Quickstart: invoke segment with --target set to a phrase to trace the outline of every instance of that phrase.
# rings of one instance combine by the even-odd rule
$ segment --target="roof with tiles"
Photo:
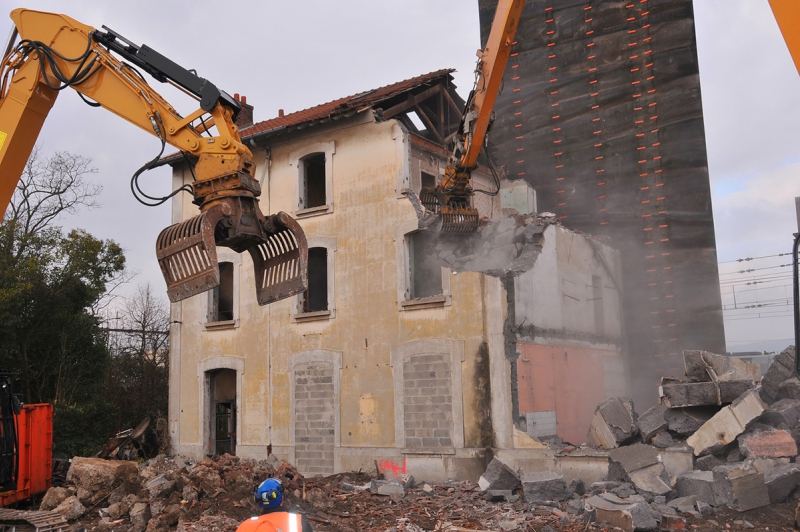
[[[289,128],[316,121],[331,118],[338,115],[345,115],[357,110],[374,107],[379,103],[403,93],[445,78],[450,78],[455,69],[442,69],[385,86],[335,100],[299,111],[256,123],[239,131],[243,140],[267,132],[285,128]],[[180,158],[180,153],[175,153],[162,158],[158,165],[171,163]]]
[[[433,82],[450,75],[455,69],[444,69],[412,78],[389,85],[342,98],[313,107],[260,122],[241,131],[240,135],[244,138],[282,127],[290,127],[346,113],[350,111],[374,106],[378,103],[396,96],[402,93]]]

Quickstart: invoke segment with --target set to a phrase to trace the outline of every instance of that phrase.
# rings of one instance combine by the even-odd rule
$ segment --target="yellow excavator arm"
[[[465,110],[454,143],[453,153],[448,162],[442,181],[436,192],[442,216],[442,232],[473,233],[478,227],[479,219],[477,210],[470,206],[469,198],[474,194],[471,184],[471,173],[477,166],[478,157],[484,146],[491,123],[494,105],[501,88],[502,80],[526,0],[499,0],[486,46],[477,53],[479,59],[476,71],[476,83],[467,100]]]
[[[774,15],[788,47],[798,72],[800,72],[800,2],[797,0],[769,0]]]
[[[145,45],[139,46],[107,28],[99,30],[63,15],[16,8],[10,15],[16,27],[0,68],[0,207],[6,209],[46,118],[60,90],[70,87],[79,92],[90,105],[101,106],[159,138],[163,143],[179,149],[193,166],[195,181],[189,187],[202,214],[164,230],[157,239],[157,256],[173,303],[219,285],[220,279],[215,247],[219,245],[251,254],[255,266],[257,300],[262,305],[304,291],[307,277],[307,243],[301,227],[284,212],[266,218],[259,209],[260,185],[251,174],[252,154],[242,142],[234,121],[241,104],[209,82]],[[198,100],[201,107],[184,118],[148,84],[140,70],[163,82],[168,82]],[[139,191],[136,180],[149,164],[133,175],[132,188],[135,196],[145,204],[157,205],[170,198],[153,198]]]

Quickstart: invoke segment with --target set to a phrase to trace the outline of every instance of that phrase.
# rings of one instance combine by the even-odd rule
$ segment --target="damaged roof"
[[[382,87],[366,91],[329,102],[310,108],[260,122],[240,131],[242,138],[256,136],[262,133],[280,128],[288,128],[319,120],[348,114],[352,111],[375,107],[378,103],[392,98],[402,93],[439,80],[445,77],[452,79],[450,75],[455,69],[443,69]]]
[[[265,136],[321,121],[336,120],[364,110],[376,107],[381,103],[423,86],[431,85],[444,80],[451,82],[454,69],[442,69],[433,72],[408,79],[381,87],[345,97],[292,113],[259,122],[240,130],[240,135],[243,141],[253,138]],[[182,158],[180,153],[175,153],[162,158],[155,166],[172,163]]]

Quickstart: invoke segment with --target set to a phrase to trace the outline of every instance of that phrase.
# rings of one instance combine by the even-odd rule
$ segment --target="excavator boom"
[[[477,53],[479,59],[476,71],[476,84],[469,96],[454,144],[453,153],[447,164],[442,181],[436,192],[442,218],[441,231],[455,233],[470,233],[478,229],[479,213],[470,204],[469,198],[474,194],[471,184],[471,173],[477,166],[478,157],[484,146],[491,124],[494,105],[501,89],[503,77],[524,5],[526,0],[499,0],[486,46]]]
[[[796,0],[769,0],[769,2],[780,29],[786,42],[798,72],[800,72],[800,3]]]
[[[45,119],[59,92],[70,86],[92,106],[101,106],[160,139],[163,145],[175,146],[190,161],[195,182],[189,187],[202,214],[164,230],[157,240],[157,256],[173,303],[217,286],[220,280],[215,246],[226,246],[238,252],[248,251],[254,259],[258,303],[263,305],[303,291],[306,285],[307,243],[301,227],[283,212],[266,218],[259,209],[260,184],[252,176],[252,153],[242,142],[234,120],[241,104],[209,81],[184,68],[146,45],[139,46],[110,29],[98,30],[63,15],[16,8],[11,14],[20,41],[15,46],[12,39],[0,69],[0,207],[5,208],[12,198],[18,179],[37,139]],[[140,69],[161,82],[171,83],[199,101],[200,108],[184,117],[147,83]],[[131,189],[141,202],[154,207],[170,198],[153,198],[138,190],[137,176],[156,160],[134,173]]]

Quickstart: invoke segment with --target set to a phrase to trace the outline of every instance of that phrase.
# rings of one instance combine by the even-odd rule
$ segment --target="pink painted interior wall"
[[[555,411],[557,422],[557,435],[565,441],[575,444],[580,444],[586,441],[586,436],[596,405],[606,399],[604,371],[604,359],[606,355],[617,355],[612,351],[584,348],[518,343],[516,348],[522,353],[518,359],[518,387],[520,415],[524,416],[528,412]]]

